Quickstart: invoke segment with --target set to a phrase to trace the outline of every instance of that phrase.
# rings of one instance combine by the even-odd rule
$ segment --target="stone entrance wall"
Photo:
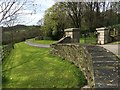
[[[65,37],[71,37],[71,43],[79,43],[80,35],[80,29],[78,28],[69,28],[64,30],[65,34]]]
[[[55,43],[79,43],[80,39],[80,29],[78,28],[69,28],[64,30],[64,34],[65,34],[63,38],[62,38],[58,41]]]
[[[80,68],[80,69],[84,74],[87,80],[88,85],[92,88],[92,86],[93,88],[95,84],[94,79],[93,65],[91,55],[90,55],[85,47],[78,44],[54,44],[52,45],[51,46],[53,50],[52,51],[53,56],[54,55],[56,55],[60,57],[65,58],[65,59],[71,61],[69,62],[73,62],[76,66]]]
[[[101,27],[103,28],[96,28],[97,32],[97,34],[98,38],[97,36],[98,40],[97,43],[100,44],[105,44],[112,41],[112,39],[110,37],[109,29],[105,27]]]

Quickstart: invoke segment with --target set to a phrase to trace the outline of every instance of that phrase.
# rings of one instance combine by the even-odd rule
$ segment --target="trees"
[[[25,15],[31,14],[29,15],[31,15],[36,12],[35,8],[37,5],[35,1],[36,0],[0,0],[0,26],[12,26],[16,23],[20,23],[21,21],[19,17],[24,14]],[[28,10],[29,9],[31,10]],[[30,12],[27,12],[28,11]]]
[[[22,12],[32,5],[34,5],[34,3],[32,3],[36,0],[1,0],[0,3],[0,26],[7,26],[10,31],[9,33],[11,34],[11,38],[10,36],[11,41],[8,43],[11,43],[13,45],[15,42],[15,36],[16,32],[14,27],[13,26],[19,23],[18,17],[24,13],[25,14],[27,13]],[[2,34],[5,35],[7,34]],[[31,14],[30,12],[29,14]],[[2,33],[4,33],[3,31]],[[3,37],[4,39],[4,36]]]
[[[23,7],[26,3],[28,1],[26,0],[22,1],[24,0],[1,0],[0,3],[0,25],[8,24],[7,25],[10,23],[13,23],[11,22],[17,19],[17,15],[21,13],[19,12]]]
[[[44,21],[44,25],[42,29],[43,29],[44,35],[51,37],[53,38],[51,39],[60,39],[63,35],[63,31],[66,27],[68,20],[67,22],[68,18],[66,15],[66,11],[65,13],[63,6],[61,5],[63,4],[57,3],[54,5],[45,12]]]
[[[72,20],[72,21],[74,25],[74,27],[79,28],[81,28],[81,24],[82,12],[84,4],[85,3],[79,2],[64,2],[62,3],[67,13]]]
[[[0,3],[0,26],[4,26],[11,27],[16,23],[15,20],[16,22],[18,15],[21,13],[19,11],[22,9],[25,4],[26,4],[27,0],[23,1],[17,0],[1,0]],[[14,49],[13,43],[14,45],[15,40],[14,42],[14,34],[12,33],[15,33],[14,28],[12,28],[11,33],[11,42],[10,42],[12,45]]]
[[[63,30],[66,28],[70,28],[68,27],[73,28],[73,27],[77,28],[81,28],[81,23],[82,11],[81,7],[82,9],[82,3],[78,2],[79,3],[67,2],[61,2],[57,3],[47,10],[45,14],[44,21],[44,32],[49,32],[45,34],[48,35],[46,34],[50,34],[47,36],[51,36],[51,34],[53,38],[56,39],[60,39],[63,35]]]
[[[46,33],[49,32],[49,36],[52,35],[56,35],[57,39],[61,34],[60,34],[61,32],[57,33],[59,32],[57,31],[64,30],[64,28],[80,28],[82,34],[83,31],[88,32],[86,31],[93,32],[94,32],[96,28],[101,27],[105,27],[113,25],[118,24],[120,23],[120,15],[118,9],[119,3],[105,2],[59,2],[57,3],[47,10],[45,14],[43,27],[44,27]]]

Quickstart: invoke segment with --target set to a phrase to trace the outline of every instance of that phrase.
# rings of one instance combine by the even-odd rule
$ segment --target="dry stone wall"
[[[68,60],[72,62],[77,66],[80,68],[80,69],[84,74],[87,80],[87,82],[90,87],[94,87],[95,84],[94,79],[93,65],[91,55],[90,55],[85,47],[86,46],[84,46],[77,44],[53,44],[52,46],[51,44],[52,50],[52,54],[56,55],[65,59],[66,60]]]

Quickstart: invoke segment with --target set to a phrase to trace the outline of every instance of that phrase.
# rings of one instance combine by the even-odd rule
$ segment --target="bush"
[[[115,36],[114,39],[116,41],[120,41],[120,34],[119,36]]]

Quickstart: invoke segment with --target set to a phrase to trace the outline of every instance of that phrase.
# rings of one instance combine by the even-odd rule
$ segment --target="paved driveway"
[[[103,47],[108,50],[117,55],[120,55],[120,43],[119,45],[115,44],[117,45],[112,45],[106,44],[108,45],[98,45],[102,47]]]

